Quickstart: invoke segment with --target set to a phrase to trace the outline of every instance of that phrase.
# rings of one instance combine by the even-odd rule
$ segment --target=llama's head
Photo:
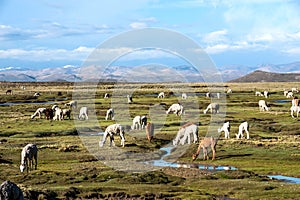
[[[202,112],[205,114],[208,112],[205,110]]]
[[[218,128],[218,133],[219,133],[223,130],[221,128]]]
[[[198,154],[194,153],[192,156],[192,161],[196,160],[196,159],[198,156]]]
[[[25,164],[21,164],[20,167],[20,171],[23,173],[26,168]]]

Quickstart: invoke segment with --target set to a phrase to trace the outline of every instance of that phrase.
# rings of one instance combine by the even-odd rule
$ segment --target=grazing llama
[[[146,135],[149,142],[151,142],[154,136],[154,124],[149,122],[147,122],[147,124],[145,128],[146,130]]]
[[[125,136],[125,131],[123,126],[119,124],[112,124],[107,127],[104,133],[103,138],[100,142],[99,140],[99,145],[101,148],[105,144],[107,136],[109,135],[110,137],[110,146],[115,146],[114,139],[114,135],[118,135],[119,133],[121,140],[121,144],[123,148],[125,145],[125,139],[124,134]]]
[[[86,119],[84,120],[88,120],[88,108],[86,107],[81,107],[80,110],[78,117],[79,120]]]
[[[45,115],[46,108],[38,108],[32,116],[31,114],[31,119],[33,119],[38,115],[40,119],[42,117],[40,116],[44,113]]]
[[[184,110],[183,106],[178,103],[176,104],[172,104],[166,112],[166,114],[168,114],[172,112],[178,116],[182,115],[183,113],[184,115]]]
[[[218,128],[218,133],[222,133],[220,132],[224,131],[225,137],[225,139],[229,139],[230,137],[230,132],[229,134],[230,130],[230,123],[229,122],[225,122],[221,128]]]
[[[264,111],[269,111],[269,109],[266,104],[266,101],[264,100],[259,100],[258,105],[259,105],[259,109],[262,113]]]
[[[210,110],[212,114],[220,113],[219,112],[219,104],[217,103],[210,103],[207,107],[203,112],[205,115],[208,111],[209,110]]]
[[[193,161],[197,158],[200,153],[201,149],[203,150],[203,160],[209,159],[207,151],[207,148],[210,147],[212,151],[212,160],[216,159],[215,158],[216,150],[217,138],[210,137],[206,137],[202,139],[200,143],[196,152],[192,155],[192,159]]]
[[[114,120],[114,110],[115,109],[111,108],[107,110],[105,120]]]
[[[247,134],[247,139],[251,138],[249,137],[249,133],[248,129],[249,131],[249,126],[248,122],[244,121],[246,122],[242,122],[239,126],[239,130],[237,135],[236,133],[236,137],[237,139],[242,138],[240,139],[244,138],[243,132],[245,131]]]
[[[165,96],[164,92],[160,92],[157,97],[158,98],[164,98]]]
[[[36,171],[37,167],[37,156],[38,150],[36,145],[34,144],[28,144],[22,149],[21,156],[21,162],[20,169],[21,173],[22,171],[23,173],[26,168],[28,174],[28,171],[33,169],[33,164]]]
[[[176,137],[173,141],[173,145],[175,146],[179,144],[183,145],[186,144],[186,141],[189,145],[191,142],[191,135],[193,135],[193,143],[196,143],[198,140],[198,126],[195,124],[191,122],[189,122],[180,127],[177,133]]]

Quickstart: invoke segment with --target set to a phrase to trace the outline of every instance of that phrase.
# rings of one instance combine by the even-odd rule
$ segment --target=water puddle
[[[146,164],[148,164],[152,165],[156,167],[168,167],[181,168],[179,167],[186,168],[195,168],[203,170],[236,170],[238,169],[232,166],[219,166],[202,164],[190,163],[178,163],[170,162],[163,159],[172,154],[171,153],[171,152],[174,147],[175,146],[170,146],[166,147],[160,148],[161,151],[165,151],[166,152],[161,158],[157,160],[147,161]]]
[[[275,100],[272,102],[279,103],[290,103],[291,101],[292,100],[285,99],[283,100]]]
[[[274,179],[281,180],[288,183],[296,184],[300,184],[300,178],[291,177],[279,175],[271,175],[273,176],[268,176],[269,178]]]
[[[56,104],[56,102],[8,102],[4,103],[0,103],[0,106],[8,106],[21,105],[25,105],[23,104],[28,105],[34,105],[49,104]]]

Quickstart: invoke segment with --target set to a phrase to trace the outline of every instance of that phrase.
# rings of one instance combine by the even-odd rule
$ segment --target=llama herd
[[[197,150],[192,156],[192,160],[196,160],[202,149],[204,159],[208,159],[208,155],[207,148],[211,148],[213,154],[212,159],[215,159],[215,149],[218,139],[213,137],[205,137],[199,142],[198,130],[198,126],[196,123],[188,122],[187,123],[179,127],[176,137],[172,141],[173,146],[195,143],[199,143]],[[31,120],[36,117],[41,118],[44,114],[46,119],[63,120],[66,118],[71,119],[71,111],[77,109],[77,101],[73,100],[63,105],[69,108],[59,108],[59,106],[55,105],[51,108],[39,107],[31,116]],[[22,172],[38,168],[37,167],[37,156],[38,150],[36,144],[28,144],[22,149],[20,171]],[[108,137],[110,138],[110,146],[115,146],[114,139],[116,135],[120,136],[121,142],[120,146],[125,147],[125,126],[116,123],[108,126],[107,127],[102,138],[99,142],[99,148],[103,147]],[[140,116],[139,115],[134,117],[132,121],[131,130],[145,130],[148,141],[151,142],[154,137],[154,124],[147,121],[147,116],[144,115]],[[299,103],[299,99],[294,94],[299,91],[295,88],[290,91],[285,91],[284,94],[287,97],[292,97],[291,116],[294,117],[294,112],[298,118],[300,110]],[[235,135],[235,139],[250,139],[249,132],[249,125],[247,121],[244,121],[238,125],[238,131]],[[185,114],[184,106],[179,103],[174,103],[166,110],[166,114],[174,113],[177,117]],[[230,131],[231,125],[229,121],[225,121],[221,126],[217,128],[216,132],[220,134],[224,131],[224,139],[230,139]],[[220,105],[217,103],[210,103],[202,113],[207,114],[209,110],[211,114],[216,114],[220,113]],[[83,119],[88,120],[88,107],[81,107],[79,110],[78,119],[83,120]],[[270,110],[265,100],[262,99],[258,101],[259,111],[261,112]],[[115,120],[115,112],[113,108],[109,108],[106,112],[105,120]],[[255,96],[264,96],[265,98],[269,98],[269,92],[266,91],[262,92],[255,91]],[[158,94],[157,98],[165,98],[164,91]],[[132,103],[132,96],[127,95],[128,103]],[[188,94],[184,93],[182,95],[182,99],[186,99]],[[106,92],[105,97],[106,98],[110,97]],[[232,93],[231,89],[226,92],[228,93]],[[213,95],[209,93],[209,98]],[[219,94],[215,97],[219,98]]]

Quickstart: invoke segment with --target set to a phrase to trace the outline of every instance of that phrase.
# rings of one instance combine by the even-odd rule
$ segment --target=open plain
[[[300,119],[290,117],[291,98],[286,98],[283,94],[284,89],[299,88],[299,83],[226,83],[218,85],[223,99],[219,115],[224,116],[216,122],[209,113],[203,115],[203,111],[212,99],[205,96],[208,91],[207,85],[203,83],[180,83],[152,84],[132,83],[120,84],[125,95],[127,89],[132,95],[133,102],[125,105],[129,112],[130,118],[121,120],[126,128],[125,135],[126,140],[124,148],[120,147],[120,137],[115,137],[116,146],[124,151],[134,153],[149,153],[154,152],[165,153],[159,149],[172,142],[175,137],[180,126],[189,119],[198,124],[199,130],[199,137],[203,138],[212,124],[217,129],[222,121],[229,121],[231,126],[229,139],[224,139],[224,133],[221,134],[217,144],[216,160],[204,160],[200,157],[192,162],[192,154],[196,151],[198,143],[187,145],[186,150],[180,157],[176,159],[176,163],[209,165],[210,166],[232,166],[237,170],[212,170],[169,166],[143,172],[133,172],[117,170],[110,166],[89,151],[79,134],[81,130],[93,133],[101,131],[95,124],[99,124],[102,128],[119,121],[105,120],[106,110],[115,105],[113,100],[116,87],[113,83],[98,83],[93,96],[84,96],[84,91],[90,87],[87,83],[84,87],[83,92],[76,96],[73,92],[75,87],[73,83],[14,83],[2,82],[0,94],[0,182],[9,180],[17,184],[22,190],[26,199],[296,199],[300,197],[300,185],[269,178],[272,174],[300,178]],[[72,99],[78,101],[78,107],[87,106],[92,117],[87,120],[77,121],[79,108],[72,110],[71,120],[67,119],[62,121],[46,120],[44,116],[31,119],[30,117],[38,107],[50,108],[55,104],[62,108]],[[29,143],[35,143],[38,147],[38,168],[28,173],[21,173],[19,169],[22,148]],[[153,122],[156,128],[153,140],[150,144],[146,138],[145,130],[130,131],[132,120],[137,115],[148,115],[148,121]],[[163,120],[152,118],[149,111],[157,105],[157,110],[165,112],[171,104],[179,102],[186,106],[185,116],[167,115]],[[239,124],[246,120],[249,124],[250,139],[236,139]],[[264,99],[271,110],[263,112],[259,112],[258,103],[259,99]],[[184,100],[170,89],[174,87],[179,92],[187,92],[188,98]],[[269,91],[270,97],[255,96],[255,91]],[[158,93],[162,91],[166,94],[165,98],[157,98]],[[180,91],[181,85],[187,86],[191,91]],[[96,143],[101,139],[101,135],[92,136]],[[122,116],[119,109],[115,109],[116,115]],[[232,89],[232,93],[225,93],[228,88]],[[110,98],[103,98],[105,93],[109,94]],[[10,88],[13,94],[5,94]],[[34,92],[39,92],[40,96],[34,96]],[[97,145],[97,151],[104,154]],[[127,100],[125,96],[116,96]]]

